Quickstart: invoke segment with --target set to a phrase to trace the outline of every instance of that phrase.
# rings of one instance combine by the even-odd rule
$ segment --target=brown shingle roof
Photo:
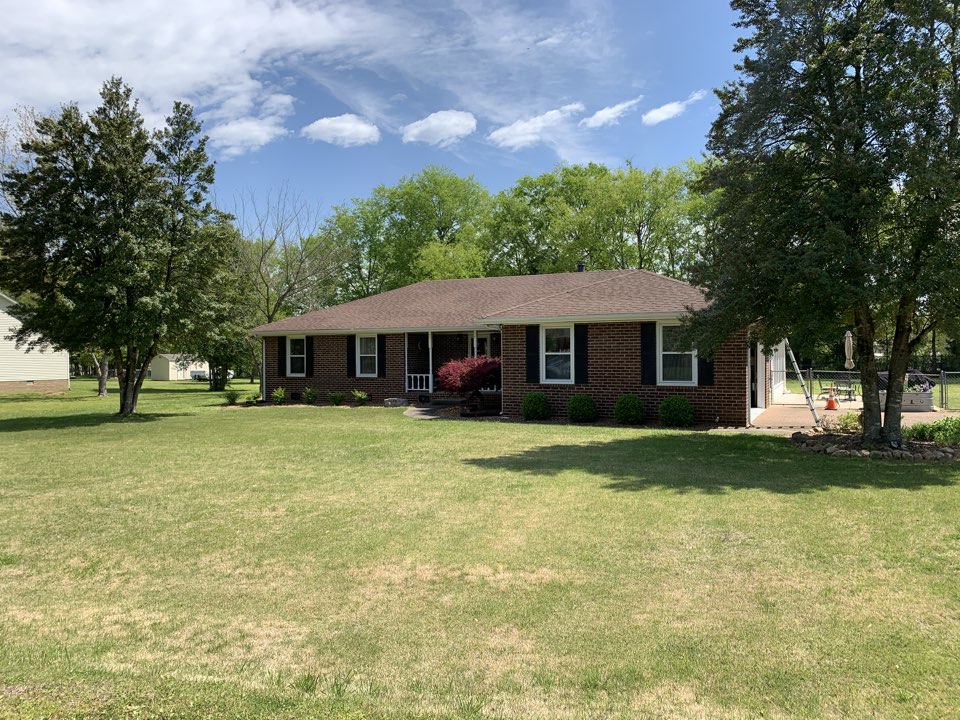
[[[452,280],[425,281],[391,291],[257,327],[252,332],[262,334],[304,331],[448,329],[482,328],[489,323],[498,323],[505,319],[581,317],[596,315],[631,315],[681,313],[689,306],[702,307],[704,303],[701,291],[685,283],[645,271],[631,270],[615,270],[524,276],[495,277]]]

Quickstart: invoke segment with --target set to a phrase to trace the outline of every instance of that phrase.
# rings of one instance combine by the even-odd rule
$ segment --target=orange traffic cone
[[[839,404],[836,398],[832,392],[830,392],[827,398],[825,408],[827,410],[839,410]]]

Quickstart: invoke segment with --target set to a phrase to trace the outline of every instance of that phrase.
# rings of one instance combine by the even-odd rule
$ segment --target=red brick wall
[[[291,392],[302,392],[307,386],[319,390],[322,397],[331,390],[347,392],[357,389],[368,393],[374,402],[379,403],[386,397],[407,397],[414,400],[419,393],[405,393],[404,360],[404,334],[391,334],[386,336],[386,348],[387,362],[386,377],[366,378],[347,376],[347,336],[314,335],[314,377],[282,377],[278,376],[277,349],[278,342],[276,337],[266,337],[266,361],[267,399],[276,387],[285,387],[289,399]]]
[[[565,416],[567,401],[572,394],[590,394],[595,401],[602,418],[612,418],[615,400],[620,394],[633,393],[642,398],[649,418],[655,420],[660,400],[677,395],[689,398],[700,422],[742,426],[748,424],[746,371],[747,353],[745,333],[734,337],[718,350],[714,357],[714,385],[702,387],[663,387],[641,384],[640,322],[589,324],[589,383],[584,385],[529,384],[525,382],[525,330],[523,326],[504,326],[502,333],[503,380],[503,413],[508,416],[519,416],[520,404],[524,393],[535,391],[544,392],[555,416]]]

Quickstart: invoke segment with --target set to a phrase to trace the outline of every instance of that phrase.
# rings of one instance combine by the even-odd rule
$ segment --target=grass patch
[[[871,462],[798,453],[779,438],[597,427],[412,421],[395,409],[330,407],[229,408],[198,384],[149,383],[140,402],[145,419],[116,421],[116,396],[96,399],[92,384],[80,380],[66,396],[0,401],[0,718],[425,717],[573,718],[578,717],[944,717],[956,715],[960,668],[960,479],[956,465]]]

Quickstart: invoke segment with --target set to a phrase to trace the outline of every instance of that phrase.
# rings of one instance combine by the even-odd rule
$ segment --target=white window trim
[[[374,378],[378,377],[379,349],[376,334],[367,334],[363,335],[357,335],[355,340],[356,344],[356,377]],[[361,353],[360,351],[362,338],[374,338],[375,352],[371,355],[374,359],[374,369],[373,373],[361,373]],[[370,354],[365,354],[364,357],[370,357]]]
[[[307,353],[305,336],[287,336],[287,376],[292,377],[306,377]],[[294,340],[303,340],[304,344],[304,351],[302,355],[297,355],[294,357],[303,357],[304,361],[304,373],[294,373],[291,369],[291,360],[293,356],[291,352],[291,342]]]
[[[539,350],[540,370],[540,380],[541,384],[550,384],[571,385],[575,383],[575,336],[573,324],[549,324],[540,326],[540,346]],[[571,375],[569,380],[563,379],[550,379],[546,378],[546,354],[545,331],[548,329],[567,329],[570,333],[570,367]],[[565,354],[563,353],[549,353],[552,354]]]
[[[667,381],[663,380],[663,366],[662,362],[663,354],[662,328],[667,327],[680,327],[681,323],[677,322],[657,322],[657,382],[658,386],[674,387],[694,387],[698,385],[698,356],[695,348],[691,351],[692,359],[692,381]],[[687,354],[685,353],[669,353],[672,354]]]

